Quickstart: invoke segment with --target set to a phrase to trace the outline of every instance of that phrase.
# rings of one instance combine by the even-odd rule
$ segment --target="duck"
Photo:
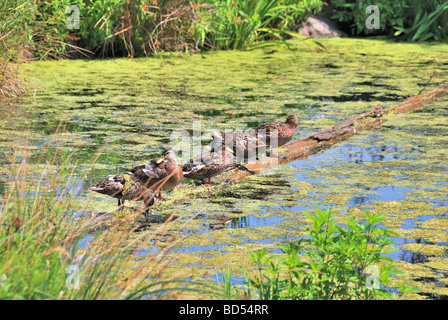
[[[277,138],[277,145],[274,147],[280,147],[284,145],[289,142],[292,138],[299,123],[299,118],[294,114],[289,115],[284,123],[268,123],[252,129],[255,131],[258,138],[265,141],[267,146],[271,146],[271,141],[273,138]],[[272,131],[277,130],[277,133]]]
[[[201,180],[202,184],[206,184],[211,185],[211,178],[220,174],[227,170],[233,163],[233,151],[224,144],[222,134],[218,131],[212,131],[212,137],[213,143],[210,151],[201,153],[190,160],[182,166],[182,169],[184,177],[194,179]]]
[[[262,153],[267,147],[266,143],[259,138],[256,133],[253,129],[249,129],[248,131],[244,132],[236,130],[237,131],[221,131],[219,132],[223,138],[224,143],[232,150],[237,159],[237,164],[241,164],[243,158],[248,159],[257,158],[260,150]]]
[[[153,194],[139,181],[131,175],[127,174],[117,174],[115,175],[109,175],[97,183],[97,186],[88,188],[92,191],[107,195],[118,199],[118,205],[120,211],[123,207],[125,200],[142,200],[145,205],[145,210],[144,215],[149,216],[149,207],[154,204]]]
[[[127,172],[148,188],[152,189],[155,193],[157,188],[159,190],[157,199],[162,200],[161,190],[169,191],[174,189],[183,179],[183,171],[177,163],[176,153],[171,149],[165,149],[162,153],[162,157],[158,159],[152,159],[149,163],[137,166]]]

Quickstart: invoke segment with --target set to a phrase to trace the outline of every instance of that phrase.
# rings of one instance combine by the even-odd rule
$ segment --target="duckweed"
[[[353,116],[371,109],[379,103],[389,107],[420,91],[435,70],[436,74],[429,88],[447,82],[446,45],[426,43],[407,44],[378,40],[346,39],[322,39],[328,50],[319,54],[305,48],[298,53],[281,46],[265,60],[269,49],[217,52],[189,55],[173,53],[156,58],[95,60],[68,60],[33,62],[24,71],[42,90],[35,98],[7,105],[0,118],[0,162],[12,161],[11,149],[14,145],[18,164],[23,156],[21,149],[27,140],[27,152],[37,177],[44,164],[38,160],[43,147],[49,143],[68,153],[79,147],[73,159],[76,175],[87,169],[86,177],[78,187],[84,212],[110,212],[116,209],[116,200],[92,193],[87,189],[108,174],[119,173],[160,156],[163,149],[170,146],[170,133],[176,129],[184,129],[191,134],[193,121],[201,120],[201,129],[242,129],[268,122],[284,121],[288,114],[295,113],[301,118],[294,139],[325,129]],[[361,216],[363,209],[388,213],[384,226],[399,234],[394,257],[405,274],[395,279],[419,288],[421,293],[406,298],[446,298],[446,254],[448,239],[447,197],[448,111],[446,101],[438,101],[409,114],[391,115],[381,127],[361,134],[309,158],[280,166],[271,172],[251,177],[235,185],[223,185],[226,175],[215,179],[216,185],[209,187],[186,181],[151,208],[152,213],[166,218],[171,214],[201,214],[179,226],[180,236],[187,235],[171,252],[179,263],[167,265],[166,275],[181,274],[186,277],[215,280],[218,273],[230,263],[235,275],[252,268],[248,252],[265,248],[276,251],[276,243],[301,237],[303,226],[309,222],[303,214],[314,210],[316,205],[338,212],[337,222],[348,216]],[[219,214],[232,220],[222,228],[213,230],[210,226],[216,224]],[[4,192],[8,168],[0,166],[0,192]],[[102,152],[95,164],[89,169],[89,164],[97,152]],[[127,206],[132,208],[141,204],[129,202]],[[54,133],[60,124],[66,129]],[[157,227],[158,222],[151,222],[150,227]]]

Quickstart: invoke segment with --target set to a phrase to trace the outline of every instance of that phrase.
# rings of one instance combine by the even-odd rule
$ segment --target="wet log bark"
[[[338,125],[316,133],[313,133],[299,140],[291,142],[281,147],[279,154],[283,157],[277,161],[272,161],[272,158],[265,158],[255,163],[244,165],[249,170],[236,172],[229,176],[226,180],[235,182],[251,174],[264,172],[270,169],[278,163],[283,163],[306,158],[311,155],[326,149],[339,142],[345,140],[358,133],[382,125],[387,119],[387,115],[393,113],[405,113],[422,107],[437,99],[445,96],[448,92],[448,85],[440,85],[440,86],[424,94],[411,97],[398,104],[386,109],[380,104],[370,111],[363,113],[345,121]]]

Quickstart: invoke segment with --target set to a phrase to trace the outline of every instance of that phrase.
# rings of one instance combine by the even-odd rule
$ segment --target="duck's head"
[[[220,132],[216,130],[212,132],[210,140],[214,141],[213,142],[211,148],[212,150],[217,151],[222,149],[223,147],[223,138]]]
[[[216,140],[220,141],[224,140],[223,139],[221,132],[217,130],[216,130],[211,133],[211,140],[216,141]]]
[[[177,160],[176,153],[171,149],[165,149],[162,153],[162,157],[156,162],[159,163],[160,163],[166,160],[173,161],[173,162],[177,162]]]
[[[296,115],[292,114],[294,115],[289,115],[286,120],[285,123],[292,125],[295,127],[297,127],[299,122],[299,119]]]
[[[211,140],[213,140],[211,150],[217,151],[225,149],[233,153],[233,150],[231,149],[223,142],[223,138],[221,132],[220,132],[216,130],[212,132],[211,136]]]

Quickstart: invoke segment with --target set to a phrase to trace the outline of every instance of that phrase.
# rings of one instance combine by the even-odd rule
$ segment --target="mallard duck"
[[[90,190],[94,191],[99,193],[108,195],[118,199],[118,203],[119,209],[122,209],[124,204],[125,200],[143,200],[146,208],[145,211],[145,215],[148,215],[149,211],[149,207],[154,204],[153,194],[135,178],[128,174],[118,174],[116,175],[110,175],[105,178],[97,183],[96,187],[91,187]]]
[[[233,150],[234,154],[237,158],[237,163],[240,164],[243,158],[249,159],[253,158],[257,158],[260,150],[263,152],[267,147],[266,143],[260,139],[258,137],[256,133],[253,129],[251,129],[245,132],[239,131],[234,131],[226,132],[220,131],[220,133],[223,138],[224,143]]]
[[[257,133],[257,137],[261,140],[265,137],[266,144],[271,147],[271,140],[276,138],[278,143],[277,148],[285,144],[291,140],[293,136],[298,125],[299,121],[298,117],[295,115],[289,115],[284,123],[276,124],[278,123],[268,123],[258,127],[252,129]],[[277,130],[276,134],[274,130]]]
[[[177,163],[176,153],[170,149],[165,149],[162,154],[162,158],[151,160],[150,163],[138,166],[128,172],[145,186],[153,189],[154,193],[157,188],[164,190],[171,190],[181,182],[183,178],[183,174],[182,170]],[[158,200],[162,199],[160,190],[158,194]]]
[[[201,180],[203,184],[211,184],[211,178],[220,174],[230,167],[233,162],[233,153],[223,142],[222,134],[218,131],[214,131],[212,134],[213,143],[210,152],[204,152],[190,160],[182,166],[184,177]],[[208,182],[204,181],[208,178]]]

